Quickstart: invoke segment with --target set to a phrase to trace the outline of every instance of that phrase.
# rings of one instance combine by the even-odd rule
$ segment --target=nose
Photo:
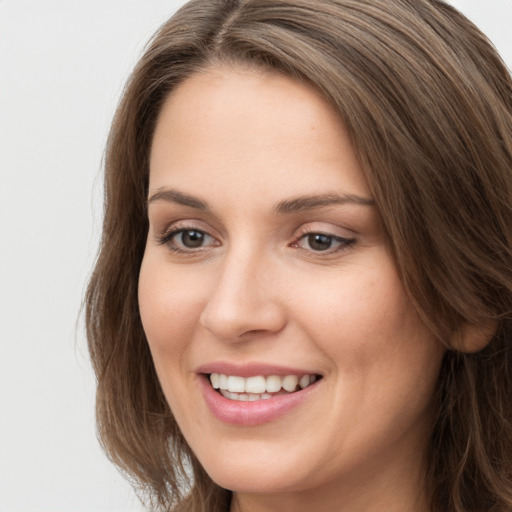
[[[280,300],[283,296],[279,292],[278,279],[275,278],[275,271],[271,263],[253,253],[245,256],[236,255],[223,261],[218,278],[214,283],[212,291],[200,317],[200,323],[218,339],[228,342],[236,342],[275,334],[282,330],[286,324],[286,316],[284,307]]]

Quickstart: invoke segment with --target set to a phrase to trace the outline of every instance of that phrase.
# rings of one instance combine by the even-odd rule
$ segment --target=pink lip
[[[321,380],[314,383],[302,390],[289,394],[276,396],[270,399],[247,402],[232,400],[225,398],[211,386],[207,375],[200,375],[199,380],[204,399],[212,414],[219,420],[228,424],[242,426],[255,426],[277,420],[307,400],[316,389]],[[298,374],[288,369],[286,374]],[[229,373],[233,375],[243,376],[240,373]],[[272,375],[278,374],[271,372],[272,373],[265,372],[265,374]],[[263,373],[256,373],[260,375]]]
[[[274,375],[278,376],[295,375],[299,376],[316,374],[315,371],[294,368],[271,365],[260,363],[234,364],[227,362],[215,362],[202,365],[196,369],[196,373],[201,374],[207,374],[216,373],[243,377],[245,378],[258,375],[267,376]]]

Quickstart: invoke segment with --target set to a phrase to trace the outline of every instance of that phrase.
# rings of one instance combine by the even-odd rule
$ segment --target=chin
[[[268,471],[269,467],[265,468],[251,469],[249,461],[245,467],[236,469],[234,473],[225,469],[209,473],[210,478],[221,487],[235,492],[253,494],[272,494],[292,491],[296,488],[301,487],[295,480],[292,481],[288,472],[281,475]]]
[[[229,455],[220,456],[213,454],[211,460],[200,460],[201,464],[212,480],[218,485],[223,488],[242,493],[277,493],[291,491],[304,488],[308,479],[304,471],[305,465],[281,457],[273,451],[274,455],[268,454],[266,455],[259,449],[259,458],[256,454],[243,457],[231,457],[232,452],[222,452]]]

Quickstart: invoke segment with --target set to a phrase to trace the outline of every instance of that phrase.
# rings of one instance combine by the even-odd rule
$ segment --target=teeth
[[[219,389],[219,382],[220,378],[219,374],[214,373],[210,375],[210,379],[211,383],[214,388],[215,389]]]
[[[305,375],[301,377],[299,381],[299,384],[302,390],[303,389],[310,385],[310,377],[309,375]]]
[[[246,391],[245,388],[245,380],[247,380],[242,377],[234,376],[228,376],[227,379],[227,389],[231,392],[243,393]]]
[[[210,376],[210,381],[214,389],[219,389],[225,397],[236,400],[251,401],[272,398],[271,393],[278,393],[283,389],[290,393],[295,392],[297,388],[304,389],[316,381],[316,376],[307,374],[302,376],[292,375],[288,375],[284,377],[273,375],[267,377],[261,376],[253,376],[247,378],[222,374],[212,373]]]
[[[245,391],[251,393],[255,394],[259,394],[263,393],[267,391],[266,381],[265,377],[261,376],[253,376],[255,377],[250,377],[246,379],[245,384]]]
[[[286,391],[291,392],[295,391],[299,381],[298,377],[294,375],[289,375],[285,377],[284,378],[282,382],[282,386]]]
[[[281,377],[277,376],[268,376],[266,380],[266,391],[269,393],[276,392],[280,391],[280,390],[282,386],[282,381]]]
[[[241,401],[253,401],[264,400],[272,398],[272,395],[265,393],[259,394],[241,393],[231,392],[224,390],[220,390],[221,394],[225,397],[232,400]]]
[[[219,384],[219,389],[227,390],[228,388],[228,380],[226,375],[222,374],[220,374],[219,377],[218,386]]]

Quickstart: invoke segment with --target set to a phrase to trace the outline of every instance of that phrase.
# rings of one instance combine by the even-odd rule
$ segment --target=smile
[[[292,414],[294,410],[303,410],[299,405],[311,400],[313,396],[319,396],[317,390],[325,385],[324,375],[304,368],[285,367],[256,362],[240,364],[218,361],[200,365],[195,371],[205,404],[215,418],[225,424],[240,426],[256,426],[279,420]]]
[[[266,377],[262,375],[253,376],[245,378],[240,376],[230,375],[215,373],[211,373],[209,377],[210,382],[213,388],[219,391],[222,396],[230,400],[243,401],[252,401],[267,400],[277,396],[291,394],[306,388],[315,382],[318,378],[315,374],[295,375],[286,375],[284,376],[272,375]]]

